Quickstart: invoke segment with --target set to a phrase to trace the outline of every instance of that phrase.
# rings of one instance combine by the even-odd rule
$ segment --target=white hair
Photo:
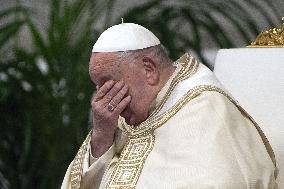
[[[163,64],[167,64],[172,62],[168,56],[168,52],[167,51],[163,45],[157,45],[155,46],[149,47],[144,49],[134,50],[125,51],[121,52],[116,52],[116,53],[120,59],[127,59],[132,62],[139,58],[140,57],[145,55],[149,56],[162,65]]]

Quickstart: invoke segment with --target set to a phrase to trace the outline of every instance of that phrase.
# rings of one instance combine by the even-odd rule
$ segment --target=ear
[[[157,63],[153,61],[150,57],[145,57],[141,60],[143,61],[143,65],[145,72],[146,80],[148,84],[154,86],[152,85],[157,85],[159,82],[159,73],[160,75]]]

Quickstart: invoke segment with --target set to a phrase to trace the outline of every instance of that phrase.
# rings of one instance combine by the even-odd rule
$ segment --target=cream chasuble
[[[98,158],[92,158],[90,151],[90,136],[87,137],[67,171],[62,184],[62,189],[80,188],[85,189],[115,189],[119,188],[124,189],[134,188],[141,189],[186,189],[190,188],[197,189],[209,189],[213,188],[232,189],[273,189],[277,187],[275,180],[277,173],[276,163],[273,151],[267,139],[259,127],[253,120],[222,87],[211,71],[188,54],[186,54],[174,63],[176,70],[158,95],[151,108],[150,115],[146,120],[136,127],[127,125],[121,117],[119,121],[119,129],[116,135],[114,143],[107,152]]]

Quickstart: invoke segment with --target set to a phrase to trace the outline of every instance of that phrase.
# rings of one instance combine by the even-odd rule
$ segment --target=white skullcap
[[[160,43],[159,39],[150,31],[147,29],[137,24],[131,23],[123,23],[121,24],[115,25],[109,28],[102,33],[96,42],[93,47],[92,52],[115,52],[122,51],[135,50],[147,48],[152,46],[159,45]]]

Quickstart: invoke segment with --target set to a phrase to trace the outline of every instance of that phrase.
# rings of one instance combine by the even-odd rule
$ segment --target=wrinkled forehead
[[[110,69],[110,70],[114,69],[118,66],[117,61],[118,63],[118,56],[113,53],[92,53],[91,58],[89,64],[89,69],[90,73],[96,74],[95,73],[97,72],[106,71]]]
[[[104,66],[108,66],[108,64],[111,64],[117,62],[119,60],[119,56],[115,53],[107,52],[100,52],[98,53],[92,53],[91,55],[90,62],[90,66],[97,67]]]
[[[103,77],[104,78],[109,78],[115,75],[117,75],[118,72],[121,72],[119,70],[120,65],[118,61],[119,61],[119,57],[114,53],[92,53],[89,65],[89,73],[93,82],[98,85],[99,85]]]

